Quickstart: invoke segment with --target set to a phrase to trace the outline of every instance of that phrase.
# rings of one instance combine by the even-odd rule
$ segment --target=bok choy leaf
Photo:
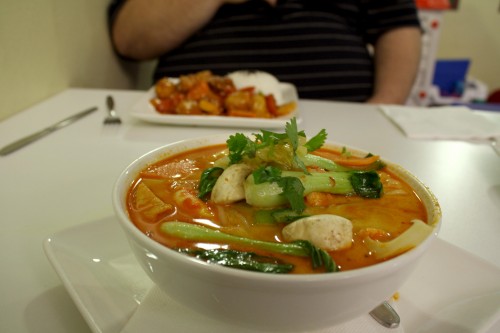
[[[282,243],[262,241],[243,237],[240,237],[224,233],[218,230],[191,223],[172,221],[161,224],[160,230],[166,234],[175,237],[187,240],[201,242],[211,242],[221,244],[232,244],[250,246],[254,248],[271,252],[296,256],[306,257],[310,257],[314,268],[324,267],[329,272],[334,272],[339,269],[329,254],[324,250],[314,247],[310,242],[302,240],[290,243]]]

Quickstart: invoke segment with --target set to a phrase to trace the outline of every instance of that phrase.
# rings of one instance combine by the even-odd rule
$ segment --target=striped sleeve
[[[223,75],[236,70],[262,70],[275,75],[280,81],[293,83],[297,88],[301,98],[362,102],[369,98],[373,90],[373,60],[367,49],[367,44],[374,41],[385,31],[401,26],[411,25],[418,26],[418,20],[413,0],[279,0],[277,7],[271,7],[261,0],[251,0],[239,5],[224,5],[216,14],[213,20],[174,50],[160,57],[154,74],[153,82],[165,76],[174,77],[203,70],[210,70],[217,75]]]
[[[385,32],[391,29],[405,26],[420,27],[419,21],[414,0],[364,0],[365,18],[366,16],[365,26],[366,40],[371,43],[375,42],[378,37]]]

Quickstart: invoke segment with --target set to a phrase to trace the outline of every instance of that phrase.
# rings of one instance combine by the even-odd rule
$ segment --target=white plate
[[[300,124],[302,120],[299,114],[298,105],[296,109],[288,115],[272,119],[220,116],[177,115],[163,114],[158,113],[150,102],[155,96],[154,86],[147,91],[147,93],[132,107],[131,115],[136,118],[150,122],[163,124],[196,126],[217,127],[252,128],[262,129],[271,128],[284,128],[287,121],[294,117],[297,119],[297,123]],[[280,83],[279,88],[284,102],[298,101],[296,89],[292,84],[286,83]]]
[[[80,225],[57,233],[47,238],[44,243],[45,252],[72,298],[94,333],[116,333],[120,332],[146,295],[152,283],[133,258],[124,235],[117,222],[112,217],[107,220]],[[423,258],[408,281],[399,292],[400,297],[396,304],[405,332],[447,333],[498,332],[500,327],[500,269],[438,238]],[[164,311],[165,326],[171,332],[210,332],[210,321],[200,318],[193,312],[179,317],[179,308],[171,301],[172,312]]]

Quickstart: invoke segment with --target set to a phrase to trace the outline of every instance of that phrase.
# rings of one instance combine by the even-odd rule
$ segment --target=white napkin
[[[486,118],[464,106],[456,106],[434,107],[430,108],[420,107],[398,106],[380,105],[381,111],[401,129],[409,138],[422,139],[444,139],[461,140],[488,139],[500,136],[500,121],[496,123]]]
[[[219,321],[214,320],[199,314],[179,304],[167,296],[158,287],[153,286],[120,333],[127,333],[146,332],[151,333],[162,332],[191,333],[234,332],[245,333],[256,332],[255,330],[247,329]],[[314,331],[314,333],[393,333],[403,333],[404,331],[402,327],[391,329],[386,328],[377,323],[369,314],[367,314],[343,324],[332,327],[324,330]]]

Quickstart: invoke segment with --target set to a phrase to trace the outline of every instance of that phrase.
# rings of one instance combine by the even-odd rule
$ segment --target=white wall
[[[69,87],[110,88],[124,89],[135,88],[139,67],[131,64],[124,65],[114,56],[107,34],[106,16],[107,0],[0,0],[0,120],[5,118]]]
[[[500,89],[500,0],[460,0],[458,11],[449,11],[444,14],[443,23],[437,55],[437,59],[453,59],[466,58],[471,60],[471,64],[469,68],[469,74],[474,77],[486,83],[491,91]]]

